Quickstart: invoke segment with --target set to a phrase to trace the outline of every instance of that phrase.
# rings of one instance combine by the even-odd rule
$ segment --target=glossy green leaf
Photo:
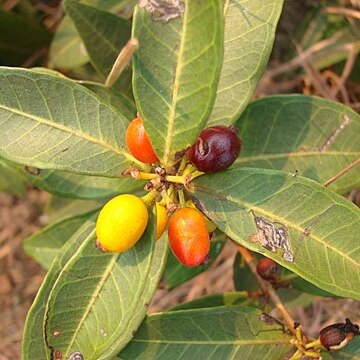
[[[60,257],[56,258],[46,276],[42,286],[37,294],[36,298],[27,315],[24,331],[22,345],[22,360],[32,360],[37,359],[46,360],[50,360],[50,349],[46,346],[43,334],[43,323],[45,319],[45,309],[48,298],[59,274],[62,268],[64,267],[84,241],[86,241],[89,236],[92,236],[95,224],[94,221],[89,221],[80,228],[66,244],[62,250]]]
[[[90,91],[72,81],[56,76],[20,69],[1,68],[0,73],[0,131],[3,135],[0,140],[0,155],[7,159],[37,168],[69,171],[86,174],[119,177],[124,169],[132,165],[133,158],[125,149],[125,134],[127,121],[121,114],[102,102]],[[137,166],[144,166],[136,160]]]
[[[51,39],[51,36],[49,32],[35,20],[10,12],[6,12],[0,11],[0,65],[18,66],[22,64],[25,60],[41,49],[47,47]]]
[[[121,359],[126,360],[154,359],[159,360],[195,359],[199,360],[240,359],[253,358],[256,351],[256,359],[273,360],[281,360],[291,348],[289,342],[290,338],[279,324],[267,324],[260,320],[261,312],[253,308],[237,306],[230,307],[216,307],[207,309],[183,310],[148,316],[131,342],[119,355]]]
[[[118,91],[112,88],[110,89],[101,84],[92,82],[79,82],[88,89],[95,93],[99,98],[109,105],[114,107],[129,120],[135,119],[136,114],[136,108],[134,102],[125,95]]]
[[[23,178],[19,174],[12,166],[12,163],[7,161],[4,159],[0,158],[0,192],[4,192],[19,196],[23,195],[25,193],[26,189],[25,183]]]
[[[166,167],[174,163],[174,154],[191,144],[204,126],[210,113],[214,100],[222,62],[223,38],[222,7],[222,1],[217,0],[209,1],[197,1],[185,0],[185,10],[182,16],[165,22],[152,15],[143,9],[137,9],[134,14],[133,31],[133,36],[139,40],[139,48],[134,57],[134,68],[133,87],[137,108],[141,115],[155,151]]]
[[[360,157],[360,143],[357,135],[360,133],[360,116],[349,108],[341,104],[321,98],[298,95],[286,95],[284,96],[273,96],[258,100],[249,105],[243,114],[236,123],[243,141],[243,149],[236,163],[242,166],[275,169],[293,172],[297,170],[299,175],[307,177],[322,183],[334,176],[352,162]],[[343,194],[353,188],[360,186],[360,165],[331,184],[329,188]]]
[[[225,31],[224,32],[224,59],[219,83],[215,103],[209,120],[207,125],[229,124],[233,123],[244,109],[251,98],[258,82],[267,64],[273,45],[277,23],[281,13],[283,4],[283,0],[262,0],[258,1],[246,0],[226,0],[224,6]]]
[[[206,215],[224,232],[232,239],[250,249],[273,259],[283,266],[319,287],[332,293],[345,297],[360,299],[360,249],[357,238],[360,231],[360,209],[348,200],[328,190],[310,179],[290,175],[280,171],[232,167],[225,172],[202,176],[194,181],[193,192]],[[279,249],[275,245],[280,235],[283,240]],[[257,218],[263,224],[262,228],[254,224]],[[272,245],[275,252],[270,251]]]
[[[246,292],[226,292],[219,294],[213,294],[201,297],[192,301],[179,304],[170,309],[169,311],[196,309],[207,308],[212,307],[225,306],[238,305],[247,302],[248,298]]]
[[[133,332],[137,329],[146,313],[148,305],[158,284],[166,262],[167,246],[165,239],[157,241],[155,246],[155,219],[151,217],[146,231],[135,247],[122,254],[100,253],[95,246],[95,233],[81,245],[62,269],[51,291],[46,308],[46,316],[45,331],[48,344],[51,348],[62,353],[63,358],[68,359],[73,352],[80,352],[84,359],[108,359],[117,354],[133,337]]]
[[[74,69],[87,63],[89,59],[86,49],[78,34],[75,26],[70,17],[65,16],[60,23],[56,31],[50,48],[49,59],[49,63],[50,67],[57,68]],[[103,10],[115,13],[122,10],[126,6],[129,4],[129,0],[83,0],[81,2]]]
[[[207,264],[194,267],[187,267],[181,264],[175,257],[171,252],[169,256],[165,272],[166,288],[170,289],[174,288],[191,279],[210,268],[213,262],[217,257],[220,253],[224,245],[224,241],[223,236],[215,236],[211,240],[210,250],[209,254],[211,261]]]
[[[121,50],[131,36],[131,24],[127,21],[113,14],[102,11],[90,6],[85,5],[75,0],[66,0],[64,3],[66,11],[73,21],[89,55],[92,64],[102,78],[105,79],[108,75],[115,61]],[[131,96],[131,71],[129,69],[123,73],[118,81],[120,84],[116,86],[120,88],[128,87],[127,90],[128,95]]]
[[[23,241],[23,245],[25,252],[46,269],[49,269],[55,257],[59,255],[62,247],[87,220],[93,216],[94,212],[93,210],[92,212],[69,218],[52,224],[37,232]]]

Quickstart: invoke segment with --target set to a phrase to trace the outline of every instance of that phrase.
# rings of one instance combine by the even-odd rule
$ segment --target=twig
[[[328,186],[334,182],[339,178],[356,166],[360,164],[360,158],[358,158],[351,163],[338,173],[323,183],[323,186],[327,187]]]
[[[269,296],[282,316],[287,326],[292,333],[296,335],[296,331],[294,327],[295,322],[283,304],[281,300],[270,283],[262,279],[258,274],[256,268],[256,264],[257,266],[256,260],[253,256],[250,251],[243,247],[238,244],[238,250],[249,267],[250,269],[256,277],[263,292]]]
[[[294,70],[302,66],[304,60],[311,61],[322,49],[330,48],[332,53],[338,53],[344,51],[349,51],[351,46],[353,46],[353,43],[348,43],[339,45],[333,48],[330,47],[336,45],[336,43],[341,37],[342,35],[339,31],[330,38],[322,40],[318,42],[309,48],[305,50],[302,54],[294,58],[286,63],[269,70],[268,74],[273,78],[280,75]]]
[[[343,71],[339,82],[338,82],[336,87],[330,93],[334,96],[336,96],[338,92],[344,85],[346,81],[350,75],[355,64],[355,63],[357,56],[357,50],[355,46],[355,44],[354,44],[350,47],[349,51],[349,55],[348,57]]]
[[[347,104],[347,106],[350,102],[350,99],[346,88],[342,82],[341,77],[340,77],[334,72],[330,70],[326,70],[321,74],[327,79],[331,82],[331,85],[333,89],[331,91],[331,95],[332,93],[335,99],[336,97],[338,92],[340,91],[343,99],[343,103]]]
[[[327,13],[330,14],[334,14],[339,15],[339,14],[352,17],[358,19],[360,19],[360,11],[359,11],[352,9],[341,7],[327,7],[323,10]]]

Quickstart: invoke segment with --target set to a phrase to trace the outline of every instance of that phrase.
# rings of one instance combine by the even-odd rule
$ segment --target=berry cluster
[[[151,180],[144,188],[150,192],[142,198],[129,194],[119,195],[109,201],[103,208],[98,217],[96,226],[97,246],[101,251],[123,252],[133,247],[139,240],[145,231],[148,221],[148,207],[155,202],[157,217],[156,239],[160,238],[167,227],[170,247],[174,255],[183,265],[191,267],[205,263],[209,260],[210,238],[216,227],[195,205],[188,197],[186,191],[186,186],[191,179],[204,173],[211,173],[226,169],[233,164],[240,152],[241,142],[235,127],[213,126],[203,130],[194,144],[186,150],[177,155],[176,164],[170,172],[166,170],[159,164],[159,160],[150,142],[141,119],[138,115],[128,126],[126,134],[126,145],[133,157],[144,163],[151,164],[153,172],[147,173],[142,173],[136,168],[127,169],[124,174],[128,174],[137,179],[147,179]],[[183,183],[178,182],[179,178],[184,179]]]

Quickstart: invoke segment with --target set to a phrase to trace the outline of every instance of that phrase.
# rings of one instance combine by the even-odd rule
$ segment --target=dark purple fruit
[[[277,274],[279,270],[279,267],[277,263],[271,259],[265,257],[261,259],[260,259],[257,265],[257,272],[260,276],[262,278],[266,280],[275,280]]]
[[[337,350],[342,348],[356,335],[360,335],[359,326],[353,323],[348,319],[346,319],[346,323],[338,323],[330,325],[326,327],[321,330],[319,338],[320,342],[323,346],[329,350]]]
[[[226,169],[231,166],[238,156],[241,148],[241,141],[238,135],[238,130],[233,126],[228,127],[222,126],[214,126],[205,129],[201,132],[196,142],[189,148],[187,153],[190,161],[198,170],[208,173],[211,172],[215,172]]]

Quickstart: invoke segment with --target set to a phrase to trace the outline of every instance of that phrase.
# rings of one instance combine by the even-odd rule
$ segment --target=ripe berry
[[[278,264],[276,262],[269,258],[263,257],[265,258],[260,259],[257,265],[257,272],[260,276],[261,277],[266,280],[275,280],[277,274],[279,270]]]
[[[96,232],[98,244],[102,251],[119,252],[123,252],[133,247],[140,238],[144,232],[148,222],[148,211],[146,206],[140,198],[130,194],[124,194],[116,197],[107,202],[100,212],[96,224]]]
[[[168,232],[170,247],[176,258],[184,265],[189,267],[196,266],[204,262],[208,254],[210,247],[210,238],[203,215],[197,210],[189,208],[183,208],[176,211],[170,218],[168,228]]]
[[[346,323],[338,323],[330,325],[321,330],[319,338],[321,345],[330,350],[337,350],[342,348],[356,335],[360,335],[359,326],[353,323],[348,319],[346,319]]]
[[[126,142],[128,149],[133,156],[138,160],[144,163],[154,163],[159,161],[153,149],[140,117],[138,117],[131,121],[127,129],[126,134]]]
[[[205,129],[201,132],[197,140],[187,151],[188,157],[191,163],[199,170],[207,173],[219,171],[228,168],[235,161],[239,154],[241,149],[241,141],[238,135],[238,132],[236,128],[232,126],[228,127],[222,126],[214,126]]]
[[[216,230],[217,226],[208,218],[204,215],[203,215],[206,225],[208,233],[212,233]],[[192,200],[188,200],[185,205],[187,208],[191,208],[197,210],[197,209],[193,201]]]
[[[156,216],[157,221],[156,232],[156,240],[158,240],[162,235],[166,227],[168,220],[168,218],[166,212],[166,208],[158,203],[156,203]]]

